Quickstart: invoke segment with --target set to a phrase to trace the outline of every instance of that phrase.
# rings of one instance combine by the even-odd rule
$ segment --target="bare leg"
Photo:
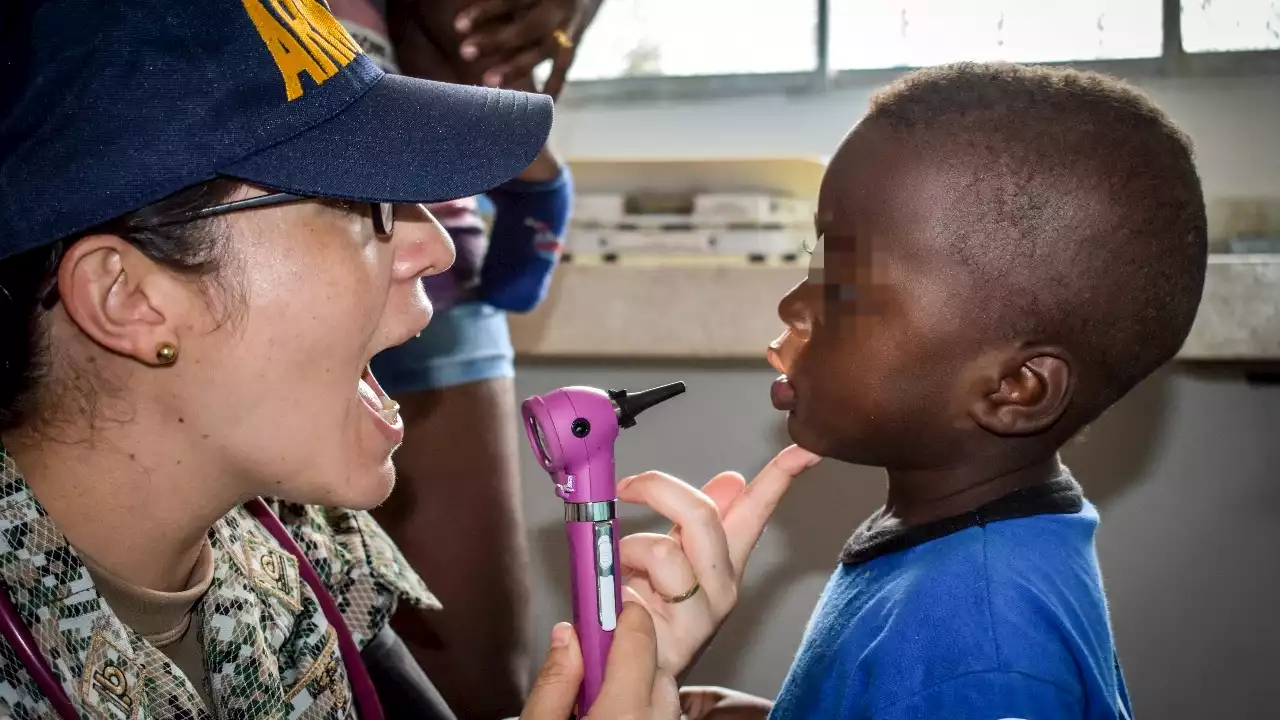
[[[395,628],[460,719],[513,718],[521,713],[530,664],[529,631],[530,587],[526,531],[520,506],[518,455],[519,423],[512,378],[499,378],[399,395],[406,428],[405,442],[396,456],[397,488],[375,515],[444,606],[443,612],[422,612],[412,608],[401,609],[392,621]]]

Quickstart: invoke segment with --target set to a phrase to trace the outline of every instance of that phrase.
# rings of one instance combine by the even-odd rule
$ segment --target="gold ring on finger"
[[[675,604],[683,602],[695,596],[700,591],[700,583],[696,581],[692,588],[685,592],[675,597],[660,596],[666,603]]]

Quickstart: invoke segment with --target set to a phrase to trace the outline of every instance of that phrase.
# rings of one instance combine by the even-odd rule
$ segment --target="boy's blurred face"
[[[817,237],[809,277],[783,297],[778,312],[788,329],[770,346],[770,363],[787,377],[772,387],[775,406],[787,412],[791,439],[811,451],[850,462],[901,469],[940,468],[958,460],[968,423],[962,372],[978,348],[973,332],[967,332],[964,303],[969,277],[940,243],[947,241],[939,219],[952,184],[946,170],[926,161],[896,134],[864,123],[846,138],[823,179],[816,222]]]

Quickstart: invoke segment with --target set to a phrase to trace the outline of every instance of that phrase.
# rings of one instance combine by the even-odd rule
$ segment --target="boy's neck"
[[[888,470],[889,480],[885,512],[898,520],[906,527],[917,526],[973,511],[1016,490],[1049,482],[1060,475],[1062,468],[1056,454],[1006,472],[991,472],[989,468],[970,466],[943,470],[913,471]]]

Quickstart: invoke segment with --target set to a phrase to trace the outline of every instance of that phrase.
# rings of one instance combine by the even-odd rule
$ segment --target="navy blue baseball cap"
[[[545,143],[554,117],[550,98],[541,95],[441,83],[383,74],[319,0],[9,0],[0,11],[0,259],[79,233],[214,177],[230,177],[299,195],[373,202],[429,203],[471,196],[494,188],[528,167]]]

